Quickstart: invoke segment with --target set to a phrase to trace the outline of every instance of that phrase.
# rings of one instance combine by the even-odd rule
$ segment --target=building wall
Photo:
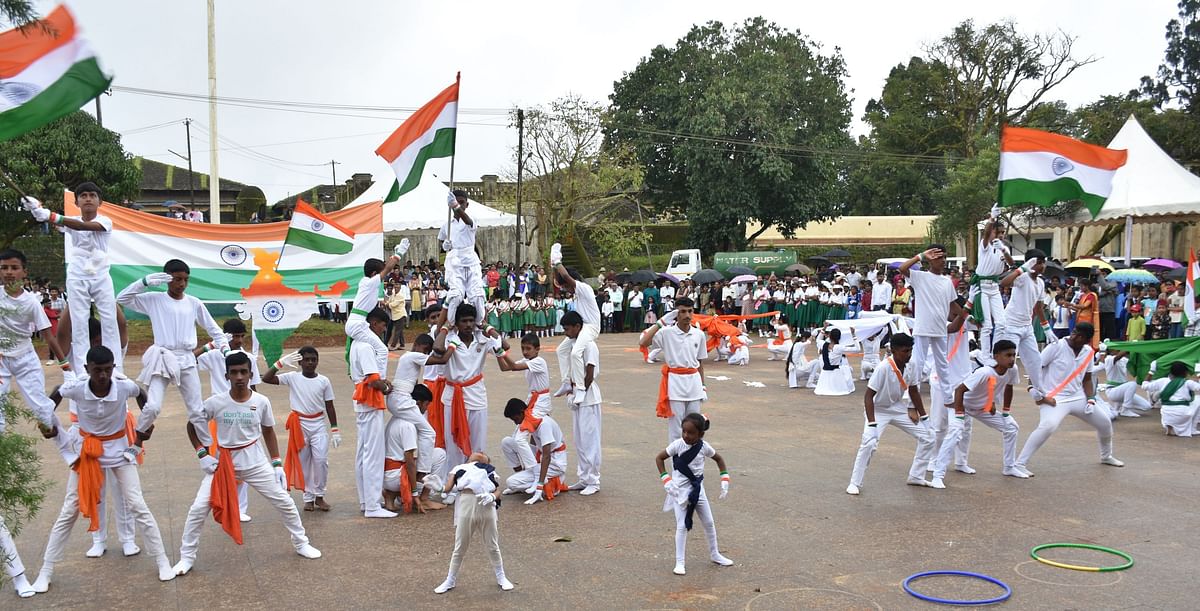
[[[1134,257],[1162,257],[1187,262],[1190,248],[1200,245],[1200,223],[1140,223],[1135,221],[1133,228],[1132,251],[1130,255]],[[1035,240],[1052,240],[1049,256],[1063,260],[1071,257],[1070,246],[1077,232],[1083,230],[1083,235],[1079,241],[1079,252],[1075,254],[1080,257],[1095,254],[1084,251],[1101,236],[1107,226],[1087,226],[1082,228],[1059,228],[1034,231],[1031,237]],[[1124,256],[1123,233],[1102,249],[1102,256]],[[1028,247],[1024,239],[1014,233],[1012,236],[1015,250],[1022,251]]]

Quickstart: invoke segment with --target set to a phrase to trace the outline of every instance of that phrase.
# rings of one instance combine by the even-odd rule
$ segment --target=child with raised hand
[[[303,491],[304,511],[329,511],[332,507],[324,500],[328,473],[328,452],[331,446],[336,449],[341,443],[332,385],[328,377],[318,373],[319,353],[313,346],[304,346],[298,351],[285,355],[273,364],[262,377],[262,383],[288,386],[290,411],[285,426],[288,432],[288,441],[284,464],[289,489],[298,488]],[[299,367],[300,371],[279,372],[280,369]],[[325,425],[326,415],[329,422],[328,433]]]
[[[677,575],[685,575],[685,553],[687,532],[693,527],[693,514],[698,513],[708,539],[711,561],[722,566],[731,566],[733,561],[723,556],[719,550],[714,522],[708,500],[702,485],[704,459],[710,457],[716,462],[721,474],[721,493],[718,499],[724,499],[728,493],[730,480],[724,458],[703,438],[710,425],[709,420],[699,413],[689,413],[682,419],[681,438],[671,442],[655,459],[667,497],[662,511],[674,511],[676,519],[676,562],[673,572]],[[668,472],[665,462],[669,457],[672,461],[672,469]]]

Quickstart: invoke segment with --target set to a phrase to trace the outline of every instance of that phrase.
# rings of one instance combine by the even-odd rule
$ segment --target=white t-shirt
[[[948,381],[953,389],[972,371],[970,350],[969,323],[965,323],[959,332],[950,335],[947,339],[947,357],[951,379]],[[944,400],[951,401],[954,397],[949,397]]]
[[[233,466],[237,471],[264,463],[269,459],[262,448],[262,444],[256,443],[262,434],[261,427],[266,426],[271,427],[275,425],[270,402],[265,396],[253,391],[250,398],[243,402],[237,402],[228,394],[210,396],[203,404],[203,414],[209,420],[216,421],[218,445],[224,448],[233,448],[249,446],[232,452]]]
[[[981,240],[978,253],[978,262],[976,268],[975,273],[982,276],[997,276],[1003,273],[1006,268],[1006,263],[1003,258],[1003,254],[1008,252],[1007,246],[1001,241],[997,239],[985,245]]]
[[[1035,279],[1027,273],[1020,273],[1012,284],[1010,297],[1005,310],[1005,324],[1011,328],[1031,327],[1032,323],[1032,315],[1036,305],[1044,294],[1044,280],[1040,277]]]
[[[303,415],[317,415],[325,412],[326,406],[325,402],[335,400],[331,382],[326,376],[319,374],[311,378],[306,377],[301,371],[279,373],[277,377],[280,384],[288,387],[291,410]]]
[[[80,429],[96,436],[107,436],[125,430],[128,399],[138,397],[140,390],[136,383],[127,378],[112,378],[110,392],[104,397],[96,397],[88,385],[89,380],[88,376],[82,376],[72,383],[63,383],[58,392],[63,398],[72,400]],[[103,467],[115,467],[129,464],[122,455],[129,444],[127,436],[123,436],[103,443],[103,451],[100,462]],[[143,411],[138,423],[138,429],[144,431],[154,423],[153,413]],[[60,426],[60,434],[67,434]]]
[[[893,361],[890,357],[879,364],[873,372],[868,382],[868,387],[875,392],[875,410],[886,409],[901,403],[906,404],[910,402],[911,398],[908,393],[908,387],[917,382],[920,377],[920,372],[915,369],[915,364],[911,359],[904,368],[903,373],[905,383],[903,387],[892,366]]]
[[[660,330],[655,337],[662,349],[662,357],[666,365],[672,368],[699,368],[701,361],[708,358],[706,334],[693,324],[686,333],[676,325],[671,325]],[[668,396],[670,400],[683,401],[700,400],[703,396],[703,384],[699,372],[686,375],[668,374]]]
[[[450,220],[449,230],[444,223],[438,234],[439,241],[443,241],[449,238],[453,247],[449,254],[459,257],[473,258],[477,256],[474,251],[476,236],[476,227],[465,223],[455,217]]]
[[[947,337],[946,326],[950,310],[950,303],[956,300],[958,296],[950,277],[920,270],[910,270],[910,283],[915,293],[914,297],[916,304],[914,336],[935,337]]]
[[[365,320],[366,314],[353,313],[353,310],[356,309],[362,312],[369,313],[378,306],[380,295],[380,290],[382,279],[380,274],[376,274],[370,278],[364,276],[361,280],[360,278],[353,302],[352,309],[346,320]]]
[[[1104,369],[1106,376],[1106,381],[1111,385],[1117,385],[1122,384],[1128,381],[1128,373],[1126,367],[1128,360],[1125,356],[1117,357],[1110,355],[1105,357],[1104,365]]]
[[[210,378],[210,395],[223,394],[228,394],[232,386],[226,376],[225,356],[216,350],[203,353],[196,358],[198,369],[209,373]],[[241,350],[251,358],[251,376],[250,385],[255,386],[261,383],[256,356]]]
[[[144,292],[148,290],[139,279],[124,289],[116,298],[117,303],[146,315],[150,318],[154,340],[154,344],[172,351],[190,351],[197,346],[196,324],[202,326],[219,346],[227,346],[224,334],[200,300],[190,295],[185,295],[180,299],[175,299],[165,292]]]
[[[68,262],[67,275],[68,279],[81,278],[90,278],[107,275],[109,271],[108,244],[113,227],[112,221],[108,217],[98,214],[91,222],[99,223],[104,227],[104,231],[91,231],[75,230],[64,226],[59,228],[66,236],[71,246],[71,254]]]
[[[493,465],[487,464],[482,464],[473,461],[456,466],[449,471],[450,477],[454,478],[454,490],[459,491],[470,490],[478,494],[494,492],[498,486]]]
[[[637,309],[642,308],[643,299],[641,291],[631,291],[629,299],[629,307],[632,309]]]
[[[1042,352],[1042,359],[1041,392],[1047,393],[1054,389],[1071,375],[1084,361],[1091,362],[1094,352],[1090,346],[1085,345],[1076,354],[1070,346],[1066,337],[1051,343]],[[1084,397],[1082,382],[1087,374],[1086,370],[1072,378],[1070,382],[1054,397],[1058,400],[1076,399]]]
[[[623,308],[624,291],[620,288],[608,288],[609,301],[612,305],[614,311],[621,311]]]
[[[599,327],[601,323],[601,318],[599,308],[597,304],[594,291],[590,286],[583,282],[576,282],[573,301],[575,307],[575,311],[579,313],[584,323]]]
[[[549,389],[550,380],[548,365],[542,357],[538,356],[533,359],[522,359],[517,363],[524,363],[528,368],[523,373],[530,391],[545,391]],[[545,392],[538,397],[537,401],[536,410],[547,414],[551,408],[551,398],[549,392]]]
[[[892,287],[885,282],[880,282],[872,285],[871,301],[870,301],[872,309],[882,306],[890,309],[892,296]]]
[[[386,378],[386,354],[381,359],[370,343],[355,341],[351,343],[349,368],[351,379],[354,384],[361,383],[369,374],[378,374],[380,378]],[[375,408],[354,402],[355,413],[367,413],[374,410]]]
[[[702,439],[699,443],[703,445],[697,455],[687,464],[695,477],[702,477],[705,459],[710,458],[716,454],[716,450],[707,442]],[[678,456],[688,451],[691,447],[681,438],[670,443],[665,450],[669,457]],[[690,487],[690,481],[672,467],[672,476],[675,482],[681,487]],[[669,460],[668,465],[673,464]]]
[[[5,291],[0,291],[0,352],[1,356],[17,356],[33,350],[31,335],[51,326],[39,299],[34,293],[23,291],[16,297],[12,297]]]
[[[416,429],[413,424],[400,418],[393,416],[389,420],[385,428],[385,457],[396,461],[405,461],[405,451],[416,451],[418,447]]]
[[[660,293],[660,297],[663,299],[674,298],[676,294],[676,290],[672,285],[666,284],[659,289]]]
[[[1186,380],[1174,393],[1171,397],[1166,398],[1167,401],[1191,401],[1194,395],[1200,394],[1200,384],[1193,380]],[[1152,401],[1157,402],[1162,401],[1161,395],[1170,381],[1170,377],[1165,377],[1143,383],[1142,387],[1147,393]]]
[[[967,388],[963,401],[965,409],[973,411],[980,411],[986,406],[988,382],[989,378],[997,380],[993,391],[993,408],[999,412],[1003,405],[1005,388],[1009,385],[1015,385],[1019,383],[1019,377],[1015,367],[1010,368],[1002,375],[997,374],[993,368],[985,366],[977,369],[966,377],[962,384]]]
[[[407,406],[416,407],[411,398],[411,393],[416,384],[423,379],[423,368],[431,355],[416,351],[404,353],[399,359],[393,377],[394,392],[400,392],[402,401],[407,395]]]
[[[542,416],[540,426],[532,433],[532,439],[535,446],[535,451],[542,449],[545,445],[550,444],[552,452],[563,445],[563,434],[559,425],[554,419],[548,416]]]
[[[598,379],[600,374],[599,357],[599,350],[595,343],[591,342],[586,345],[584,351],[584,357],[585,371],[587,365],[593,365],[594,367],[592,384],[586,391],[583,399],[581,405],[597,405],[601,403],[602,399]]]
[[[463,343],[456,331],[449,331],[446,341],[447,347],[454,346],[454,351],[446,366],[446,376],[448,381],[463,382],[481,374],[486,359],[499,344],[499,340],[485,336],[477,330],[469,347]],[[481,380],[476,383],[463,388],[463,398],[467,410],[482,410],[487,408],[487,399],[485,381]],[[452,400],[454,388],[448,384],[443,393],[443,403],[448,404]]]

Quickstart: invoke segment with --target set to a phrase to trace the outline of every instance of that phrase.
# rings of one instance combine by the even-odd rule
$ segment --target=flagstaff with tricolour
[[[1114,173],[1127,162],[1127,151],[1110,149],[1082,142],[1062,135],[1026,128],[1004,126],[1002,130],[997,202],[1002,206],[1030,204],[1046,207],[1065,201],[1081,201],[1095,219],[1111,192]]]
[[[455,151],[460,76],[456,76],[456,81],[420,108],[411,116],[374,151],[391,166],[396,175],[396,180],[384,201],[385,205],[418,187],[424,172],[424,167],[429,159],[451,157],[451,184],[453,184],[453,159]]]

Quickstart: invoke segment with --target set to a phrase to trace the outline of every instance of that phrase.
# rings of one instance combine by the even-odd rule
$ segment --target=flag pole
[[[455,121],[454,144],[451,159],[449,185],[449,189],[452,196],[454,188],[454,178],[455,160],[457,144],[457,113],[458,106],[456,103]],[[450,226],[452,221],[453,209],[448,206],[446,232],[449,239]],[[461,71],[456,74],[456,90],[461,91],[460,87]]]
[[[0,166],[0,177],[7,186],[17,192],[20,197],[27,197],[27,195],[16,183],[4,169]]]

